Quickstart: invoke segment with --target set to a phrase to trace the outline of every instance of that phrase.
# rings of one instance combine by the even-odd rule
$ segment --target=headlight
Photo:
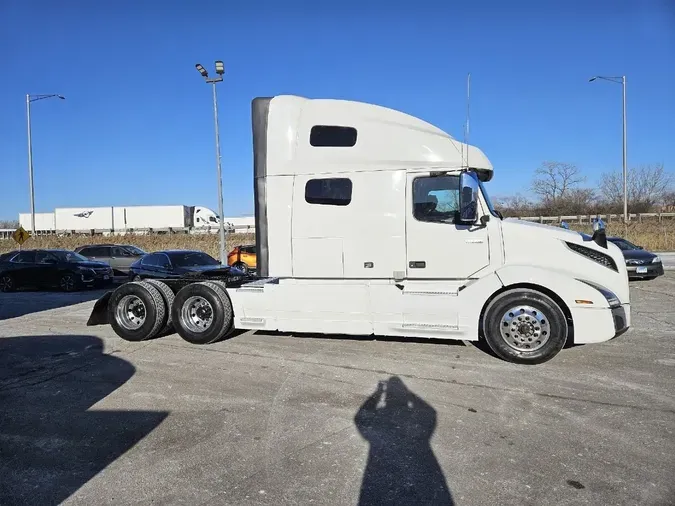
[[[600,292],[604,297],[607,301],[610,307],[610,308],[620,306],[621,303],[617,296],[611,291],[601,286],[591,282],[584,280],[579,279],[578,281],[580,281],[594,288]]]
[[[661,263],[661,260],[659,256],[656,256],[652,261],[651,263]]]

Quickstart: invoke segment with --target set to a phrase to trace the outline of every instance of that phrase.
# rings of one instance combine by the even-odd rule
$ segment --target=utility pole
[[[34,185],[34,176],[32,154],[32,140],[31,117],[31,102],[43,99],[53,98],[57,98],[64,100],[64,96],[56,94],[42,95],[34,95],[26,94],[27,122],[28,152],[28,165],[29,175],[30,197],[31,219],[31,231],[33,236],[35,236],[36,229],[35,220]]]
[[[223,207],[222,172],[219,133],[219,127],[217,101],[216,83],[223,81],[224,65],[222,61],[216,61],[215,66],[218,77],[213,78],[209,78],[208,73],[204,67],[198,63],[195,66],[199,73],[204,77],[206,82],[212,85],[215,130],[217,173],[219,226],[220,240],[220,260],[222,266],[227,263],[225,247],[226,242],[226,238],[224,222]]]
[[[624,223],[627,223],[629,219],[628,210],[627,173],[627,133],[626,110],[626,75],[622,76],[595,76],[589,79],[589,83],[599,79],[622,84],[622,119],[623,123],[622,142],[623,151],[622,154],[623,180],[623,207]]]

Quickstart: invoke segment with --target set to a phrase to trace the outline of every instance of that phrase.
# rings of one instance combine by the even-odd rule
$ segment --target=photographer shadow
[[[365,401],[355,416],[355,423],[360,434],[371,444],[359,498],[359,506],[396,504],[453,505],[453,499],[442,471],[430,445],[430,439],[436,427],[436,410],[422,399],[410,391],[399,377],[394,376],[385,381],[379,382],[376,392]]]

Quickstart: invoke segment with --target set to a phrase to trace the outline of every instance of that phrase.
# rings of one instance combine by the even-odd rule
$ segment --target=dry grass
[[[616,236],[624,238],[637,245],[639,245],[650,251],[675,251],[675,220],[665,220],[659,223],[656,220],[652,221],[646,221],[642,223],[632,222],[627,225],[615,222],[611,223],[605,223],[607,236]],[[569,223],[570,229],[589,234],[593,233],[591,225],[582,225]]]
[[[147,251],[155,251],[167,249],[192,249],[204,251],[215,258],[219,258],[219,240],[218,235],[160,235],[101,237],[77,236],[63,237],[49,236],[32,239],[25,243],[26,248],[58,248],[73,249],[81,245],[114,242],[133,244]],[[606,223],[608,235],[623,237],[651,251],[675,251],[675,220],[665,220],[661,222],[651,221],[640,223],[634,222],[626,226],[621,223]],[[228,253],[236,245],[255,244],[255,238],[253,234],[230,234],[227,239],[227,249]],[[17,249],[17,245],[12,239],[0,240],[0,253]],[[582,225],[570,223],[570,229],[592,234],[591,225]]]
[[[93,237],[85,236],[46,236],[29,239],[23,246],[27,248],[62,248],[71,250],[83,245],[106,243],[132,244],[148,252],[170,249],[190,249],[204,251],[215,258],[219,258],[219,235],[195,234],[196,235],[176,234],[174,235],[150,235],[116,236],[112,237],[100,236]],[[226,240],[226,252],[230,251],[234,246],[252,244],[256,242],[253,234],[229,234]],[[7,240],[0,240],[0,253],[19,248],[11,238]]]

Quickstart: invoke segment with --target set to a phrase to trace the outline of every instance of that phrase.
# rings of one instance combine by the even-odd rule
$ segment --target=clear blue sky
[[[193,67],[197,61],[211,69],[216,58],[226,62],[226,80],[219,88],[226,216],[253,212],[250,102],[253,97],[289,93],[313,97],[345,98],[382,104],[416,115],[461,138],[465,115],[466,73],[472,72],[471,142],[483,148],[495,167],[495,177],[489,187],[493,196],[526,191],[534,169],[545,159],[577,163],[593,182],[601,172],[621,168],[621,86],[606,82],[587,83],[591,75],[628,75],[628,164],[663,162],[671,172],[675,166],[675,4],[672,0],[464,1],[343,0],[339,2],[202,0],[34,1],[0,0],[0,218],[13,218],[29,209],[26,138],[25,93],[61,93],[67,100],[46,100],[32,104],[36,208],[41,213],[58,207],[163,204],[205,205],[217,210],[213,121],[210,90]]]

